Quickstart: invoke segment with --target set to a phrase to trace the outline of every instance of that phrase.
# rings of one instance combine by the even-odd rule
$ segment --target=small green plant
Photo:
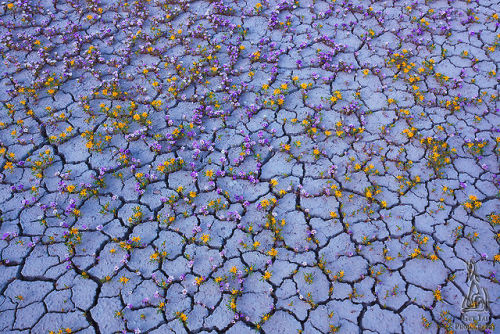
[[[314,274],[312,273],[308,273],[304,274],[304,281],[309,284],[313,284],[314,280]]]

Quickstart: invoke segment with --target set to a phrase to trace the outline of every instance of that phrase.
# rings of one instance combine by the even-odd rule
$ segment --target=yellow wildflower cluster
[[[463,204],[464,207],[467,211],[472,212],[478,209],[482,206],[482,204],[477,198],[475,195],[469,195],[469,197],[467,201]]]

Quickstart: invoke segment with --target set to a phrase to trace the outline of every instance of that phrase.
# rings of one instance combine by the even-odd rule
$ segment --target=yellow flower
[[[437,301],[441,301],[442,300],[441,291],[438,289],[434,291],[434,296]]]
[[[74,191],[75,187],[74,185],[68,185],[66,189],[67,189],[67,191],[71,193],[72,192]]]
[[[303,89],[306,89],[308,85],[306,83],[302,83],[300,87]]]
[[[266,271],[262,277],[264,280],[267,280],[271,278],[272,274],[270,272]]]
[[[186,322],[188,318],[187,315],[183,314],[185,313],[178,312],[177,314],[179,319],[183,322]]]
[[[271,179],[269,183],[270,183],[272,187],[275,187],[278,183],[275,179]]]
[[[121,277],[120,277],[119,281],[121,282],[119,283],[126,284],[129,280],[127,277],[123,276]]]
[[[267,252],[268,255],[274,257],[277,255],[277,250],[273,248]]]

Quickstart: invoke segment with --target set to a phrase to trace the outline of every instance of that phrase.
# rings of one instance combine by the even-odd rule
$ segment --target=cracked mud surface
[[[500,227],[500,125],[498,71],[500,30],[498,1],[158,1],[17,1],[0,4],[0,171],[0,332],[13,333],[323,333],[448,333],[464,331],[494,333],[500,316],[498,279]],[[480,287],[488,292],[488,304],[477,324],[462,314],[462,303],[469,290],[467,263],[474,260]]]

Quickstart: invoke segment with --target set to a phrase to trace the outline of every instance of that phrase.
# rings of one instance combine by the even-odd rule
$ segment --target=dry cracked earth
[[[459,1],[241,0],[183,1],[15,0],[0,3],[0,331],[6,333],[418,333],[498,332],[499,308],[500,221],[499,1]]]

